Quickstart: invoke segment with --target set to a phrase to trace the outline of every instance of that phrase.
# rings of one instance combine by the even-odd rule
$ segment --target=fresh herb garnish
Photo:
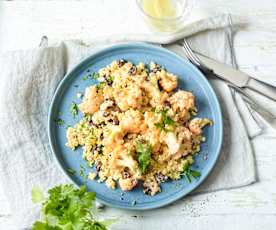
[[[82,165],[80,165],[80,169],[79,174],[85,182],[87,181],[88,177],[88,175],[85,171],[85,167]]]
[[[63,119],[59,118],[58,118],[53,121],[59,126],[63,126],[65,123],[65,121]]]
[[[114,76],[109,76],[107,80],[111,82],[115,81],[114,80]]]
[[[100,77],[99,73],[95,72],[94,72],[92,77],[94,78],[92,79],[98,79]]]
[[[160,114],[161,114],[161,121],[155,124],[155,126],[161,130],[162,131],[166,131],[164,132],[170,131],[165,127],[168,126],[174,126],[175,124],[174,120],[172,120],[172,118],[167,114],[168,110],[169,109],[164,109],[162,110],[155,110],[155,113]]]
[[[68,173],[70,173],[71,175],[75,175],[76,173],[77,172],[73,169],[69,168],[67,169]]]
[[[44,199],[44,195],[41,190],[37,188],[33,188],[32,193],[32,199],[33,201],[41,203],[41,220],[35,222],[32,227],[32,230],[61,230],[65,229],[76,230],[107,230],[107,227],[115,222],[112,220],[98,221],[95,217],[92,211],[94,207],[95,193],[86,191],[86,187],[82,185],[79,189],[70,184],[53,187],[48,192],[48,197]]]
[[[181,175],[182,175],[186,178],[189,183],[191,183],[192,182],[192,178],[198,178],[202,175],[201,174],[199,171],[193,170],[190,168],[190,165],[188,161],[185,161],[185,162],[183,166],[183,171]]]
[[[142,174],[144,174],[146,171],[151,162],[151,157],[152,149],[151,145],[147,144],[144,144],[139,142],[136,146],[136,150],[138,157],[139,169],[140,169]]]
[[[78,112],[78,107],[76,103],[72,102],[70,108],[70,112],[74,118],[77,116]]]
[[[99,90],[104,89],[102,88],[106,85],[105,84],[104,82],[100,82],[100,83],[96,85],[97,90]]]
[[[82,81],[83,79],[84,81],[89,79],[89,77],[90,76],[86,75],[82,77]]]

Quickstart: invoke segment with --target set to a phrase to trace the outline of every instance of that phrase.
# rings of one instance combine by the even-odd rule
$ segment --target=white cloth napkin
[[[2,181],[6,196],[10,203],[14,225],[14,229],[22,229],[30,227],[31,223],[38,217],[38,208],[31,203],[30,190],[35,184],[45,189],[60,183],[68,182],[54,160],[49,147],[47,135],[47,115],[50,101],[59,81],[76,64],[99,48],[113,44],[115,40],[103,39],[99,41],[84,42],[72,41],[66,41],[47,47],[24,51],[17,51],[0,54],[0,131],[0,180]],[[212,80],[211,82],[219,98],[224,118],[224,141],[220,157],[214,169],[208,179],[194,192],[207,192],[244,186],[256,181],[253,153],[246,129],[233,100],[230,91],[226,85],[219,80]],[[229,28],[229,17],[224,16],[209,20],[201,21],[200,28],[204,28],[204,32],[200,33],[196,28],[184,35],[190,35],[189,41],[199,51],[223,62],[230,64],[234,64],[234,58],[232,50],[232,34]],[[181,47],[177,45],[171,45],[166,47],[181,54]],[[217,30],[206,31],[208,28]],[[125,37],[124,41],[129,40],[129,37]],[[178,213],[178,207],[173,212]],[[196,27],[200,26],[196,23]]]

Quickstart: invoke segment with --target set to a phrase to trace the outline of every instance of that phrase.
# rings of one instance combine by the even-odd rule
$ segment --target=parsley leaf
[[[100,77],[99,73],[95,72],[93,74],[93,79],[98,79]]]
[[[63,119],[59,118],[58,118],[53,121],[59,126],[63,126],[65,123],[65,121]]]
[[[78,107],[76,103],[72,102],[70,108],[70,112],[74,118],[77,116],[78,112]]]
[[[100,221],[96,220],[92,212],[94,204],[95,197],[95,193],[86,191],[86,187],[82,185],[79,189],[70,184],[66,184],[57,186],[49,190],[47,199],[42,202],[41,215],[41,220],[35,222],[32,227],[32,230],[60,230],[64,229],[77,230],[107,230],[107,226],[113,223],[112,220]]]
[[[188,161],[185,161],[184,165],[183,166],[183,171],[181,175],[182,175],[186,178],[189,183],[193,182],[192,181],[192,178],[199,178],[201,175],[202,174],[198,171],[190,169],[190,166]]]
[[[85,167],[82,165],[80,165],[80,169],[79,174],[82,178],[84,181],[85,183],[87,181],[88,177],[87,172],[86,174]]]
[[[89,79],[89,76],[86,75],[82,77],[83,82],[84,81]]]
[[[142,174],[144,174],[146,171],[151,162],[151,158],[152,148],[150,145],[141,143],[138,143],[136,147],[136,151],[138,156],[139,169],[140,169]]]
[[[96,85],[97,90],[102,90],[105,85],[105,83],[103,82],[100,83]]]
[[[170,130],[166,129],[166,125],[169,126],[173,126],[175,125],[175,121],[170,117],[167,115],[168,109],[164,109],[162,110],[155,110],[155,113],[160,114],[161,114],[161,121],[155,124],[155,126],[161,130],[161,131],[165,131],[166,132]]]
[[[69,174],[74,175],[76,174],[76,171],[74,169],[68,168],[67,170]]]

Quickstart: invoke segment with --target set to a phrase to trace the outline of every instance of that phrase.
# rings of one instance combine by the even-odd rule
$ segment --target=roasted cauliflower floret
[[[138,164],[136,160],[128,153],[127,149],[125,149],[122,147],[114,150],[114,152],[113,156],[111,160],[111,166],[113,170],[123,171],[127,168],[129,172],[132,176],[137,174]]]
[[[146,195],[150,195],[152,196],[159,192],[161,192],[161,190],[159,186],[159,185],[154,177],[150,177],[146,179],[143,184],[144,189],[143,190]]]
[[[161,92],[158,87],[153,84],[150,82],[145,81],[141,86],[147,93],[149,97],[149,102],[152,107],[155,107],[163,104],[168,98],[168,94],[165,92]]]
[[[119,180],[119,184],[122,190],[125,191],[129,191],[133,189],[138,183],[138,180],[133,178],[125,178],[127,179],[120,178]]]
[[[146,125],[144,122],[142,113],[138,112],[140,111],[130,109],[124,113],[121,119],[120,124],[123,129],[124,130],[129,133],[138,133],[146,129]]]
[[[141,88],[137,85],[133,83],[132,83],[125,88],[123,88],[116,90],[115,89],[114,96],[115,102],[122,111],[125,111],[131,108],[136,109],[141,108],[141,107],[143,103],[143,93]]]
[[[196,118],[192,119],[189,123],[189,127],[190,131],[196,135],[198,135],[202,133],[202,128],[208,124],[211,124],[211,121],[209,119],[203,118],[204,119],[200,118]]]
[[[179,91],[173,94],[168,100],[171,104],[172,109],[176,112],[179,111],[188,110],[194,108],[195,104],[195,99],[193,94],[189,92],[181,90],[179,90]]]
[[[104,98],[102,92],[99,90],[96,89],[98,88],[94,85],[86,89],[85,94],[83,101],[79,106],[80,111],[86,114],[92,114],[98,111],[102,102],[103,102]]]
[[[177,86],[177,79],[175,75],[168,73],[162,71],[160,74],[160,78],[159,83],[162,88],[163,89],[167,92],[170,92],[174,90]]]

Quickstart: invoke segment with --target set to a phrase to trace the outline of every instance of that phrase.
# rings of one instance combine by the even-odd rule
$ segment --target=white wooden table
[[[118,210],[117,213],[124,224],[116,227],[116,229],[143,229],[147,230],[184,229],[227,229],[231,230],[240,229],[262,229],[269,230],[276,229],[276,148],[265,148],[274,141],[276,147],[276,135],[272,133],[258,137],[252,141],[255,151],[257,169],[259,182],[247,187],[232,190],[206,194],[186,198],[185,206],[179,207],[178,215],[172,215],[170,207],[155,211],[143,212],[139,217],[132,217],[130,213]],[[133,32],[138,31],[144,26],[141,20],[137,20],[138,15],[134,14],[130,17],[126,18],[124,14],[125,10],[132,11],[136,6],[134,0],[94,0],[92,1],[46,1],[42,2],[36,1],[17,1],[0,2],[0,51],[16,49],[24,49],[37,46],[42,35],[47,35],[55,39],[84,38],[123,32]],[[235,47],[238,63],[242,70],[258,78],[276,78],[276,0],[230,0],[198,0],[199,4],[206,9],[240,14],[246,17],[249,24],[238,32],[235,38]],[[13,229],[6,211],[12,211],[5,200],[0,200],[0,229]],[[107,209],[107,215],[115,212]]]

